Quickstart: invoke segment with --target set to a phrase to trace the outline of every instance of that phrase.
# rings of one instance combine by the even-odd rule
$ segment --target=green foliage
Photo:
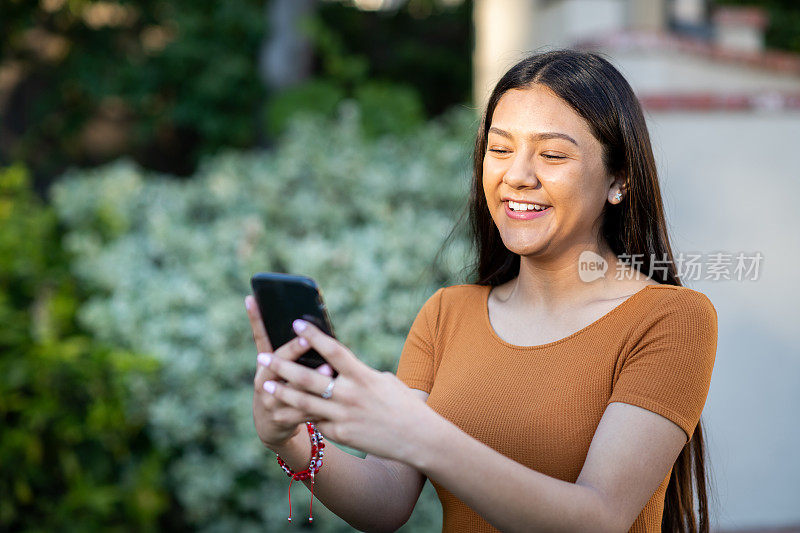
[[[149,529],[156,524],[170,503],[162,481],[163,461],[142,431],[144,424],[143,413],[128,405],[130,382],[150,383],[157,369],[154,359],[98,344],[75,324],[75,315],[83,293],[69,273],[54,213],[30,193],[28,173],[20,164],[0,170],[0,296],[0,418],[3,422],[0,443],[0,530],[82,531],[104,529]]]
[[[436,265],[431,260],[467,201],[469,151],[478,119],[467,110],[454,111],[404,137],[384,136],[373,140],[364,135],[359,108],[349,101],[340,106],[335,121],[309,115],[297,117],[273,152],[229,153],[205,160],[194,179],[181,183],[148,173],[126,160],[94,170],[74,172],[58,183],[53,196],[60,220],[70,228],[65,243],[78,259],[73,265],[75,275],[97,292],[80,310],[81,322],[98,338],[135,352],[152,353],[162,365],[163,388],[155,393],[143,389],[138,403],[148,409],[148,432],[171,461],[167,473],[169,486],[194,528],[211,531],[286,530],[287,479],[253,430],[251,404],[255,351],[243,303],[253,272],[282,271],[312,276],[322,285],[338,337],[370,366],[393,372],[410,324],[424,301],[441,285],[459,281],[469,248],[464,232],[458,234]],[[441,509],[431,488],[427,487],[408,528],[436,529]],[[350,531],[350,527],[322,507],[314,504],[315,526],[325,531]],[[307,490],[294,488],[293,511],[300,521],[310,497]],[[110,217],[118,221],[110,230],[106,224]]]
[[[305,113],[317,115],[332,116],[334,111],[345,95],[344,90],[331,81],[315,79],[281,91],[271,98],[266,108],[265,115],[267,130],[271,135],[277,137],[286,127],[292,118],[301,113]]]
[[[269,95],[258,76],[259,51],[265,39],[268,0],[227,0],[223,2],[197,2],[190,0],[16,0],[0,2],[0,68],[5,74],[0,89],[0,127],[5,141],[0,144],[0,162],[22,160],[44,184],[68,167],[96,165],[126,155],[147,168],[182,175],[194,173],[198,159],[224,148],[249,148],[263,143],[264,134],[278,135],[296,111],[328,112],[345,97],[362,101],[365,133],[404,132],[424,118],[437,115],[453,104],[467,101],[470,89],[471,1],[452,8],[434,0],[413,0],[392,14],[368,13],[337,2],[317,1],[316,13],[304,27],[311,39],[316,60],[308,84]]]
[[[416,92],[410,88],[394,84],[380,83],[368,83],[358,87],[354,95],[362,108],[362,127],[367,135],[376,136],[384,133],[405,134],[413,131],[424,119],[422,107]]]
[[[342,2],[320,2],[314,16],[303,20],[300,29],[312,42],[318,65],[314,79],[281,91],[271,97],[266,108],[267,131],[275,136],[283,132],[291,116],[301,112],[321,112],[331,116],[336,105],[345,98],[356,100],[361,108],[362,128],[367,136],[379,136],[387,133],[401,135],[412,131],[428,117],[437,115],[455,103],[469,101],[471,73],[471,1],[448,7],[435,0],[415,0],[390,13],[373,13],[361,11]]]
[[[255,143],[259,126],[257,115],[266,94],[257,74],[258,50],[264,34],[264,0],[227,0],[223,2],[196,2],[189,0],[137,0],[113,3],[104,0],[54,0],[46,2],[0,2],[0,51],[3,62],[21,67],[24,74],[4,114],[8,115],[5,134],[15,141],[3,147],[2,157],[24,160],[40,174],[51,174],[69,164],[92,164],[124,152],[152,168],[182,171],[193,168],[197,157],[224,147],[249,147]]]
[[[367,137],[376,137],[386,134],[403,135],[414,131],[425,121],[422,106],[416,91],[406,86],[377,82],[364,82],[355,89],[352,99],[357,102],[361,110],[361,129]],[[313,114],[333,117],[335,110],[345,97],[345,90],[331,81],[315,79],[283,91],[270,100],[267,110],[268,131],[273,135],[277,136],[284,132],[290,121],[298,114]]]
[[[425,116],[436,116],[455,104],[471,101],[473,33],[473,2],[469,0],[457,3],[434,0],[411,0],[390,11],[360,11],[341,2],[319,2],[316,19],[304,28],[311,36],[321,63],[319,75],[351,88],[368,80],[396,83],[414,90],[421,102]]]

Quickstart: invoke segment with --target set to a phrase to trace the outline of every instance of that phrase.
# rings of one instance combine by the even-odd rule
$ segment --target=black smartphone
[[[328,335],[336,338],[329,318],[320,287],[312,278],[306,276],[269,272],[254,274],[251,279],[251,286],[267,333],[274,350],[297,336],[292,328],[292,322],[299,318],[312,323]],[[295,362],[314,369],[327,362],[314,348],[310,348]],[[333,378],[339,373],[333,368]]]

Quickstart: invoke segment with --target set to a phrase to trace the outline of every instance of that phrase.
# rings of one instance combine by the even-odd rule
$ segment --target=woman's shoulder
[[[640,318],[640,325],[645,326],[664,320],[668,323],[682,324],[704,322],[702,323],[716,324],[717,318],[717,310],[707,295],[701,292],[685,286],[666,284],[655,284],[646,286],[644,290],[649,294],[650,298],[642,298],[640,302],[642,306]]]
[[[442,305],[451,305],[463,303],[466,298],[473,298],[482,296],[487,291],[491,289],[490,285],[468,284],[456,284],[440,288]]]
[[[485,286],[470,284],[460,284],[437,288],[426,300],[418,313],[416,321],[426,324],[430,332],[437,332],[448,324],[457,323],[469,309],[473,311],[480,309],[480,300],[478,296]]]
[[[691,302],[697,305],[714,308],[710,298],[704,293],[685,286],[658,283],[649,285],[650,288],[665,291],[670,291],[668,294],[672,296],[668,299],[674,305],[684,305]]]
[[[717,311],[711,300],[705,293],[683,286],[674,286],[676,295],[673,299],[673,304],[682,308],[692,307],[698,312],[713,314],[716,318]]]
[[[679,285],[661,283],[651,278],[624,285],[618,292],[625,293],[632,295],[639,292],[648,293],[661,300],[669,300],[674,302],[683,301],[697,301],[710,303],[710,299],[703,293],[685,286]]]
[[[449,311],[456,310],[460,312],[479,304],[484,294],[490,287],[486,285],[468,284],[457,284],[439,288],[428,298],[423,307],[428,314],[443,315],[453,315]]]

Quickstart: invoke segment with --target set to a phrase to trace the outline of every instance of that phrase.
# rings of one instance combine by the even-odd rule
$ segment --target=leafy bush
[[[106,529],[149,529],[160,521],[171,503],[162,483],[162,459],[143,432],[144,414],[129,403],[128,383],[149,381],[158,367],[153,359],[97,343],[75,324],[75,314],[84,293],[70,275],[54,213],[34,197],[29,188],[27,171],[19,165],[0,170],[0,377],[0,418],[3,427],[0,442],[0,530],[80,531]]]
[[[312,276],[322,285],[338,337],[369,365],[393,372],[410,324],[425,299],[441,285],[456,281],[464,265],[468,242],[460,232],[437,264],[430,263],[467,199],[469,150],[477,119],[468,110],[455,111],[407,136],[365,140],[358,108],[346,101],[334,122],[308,115],[296,120],[274,152],[230,153],[205,160],[194,179],[182,183],[151,174],[124,160],[96,170],[73,172],[56,186],[53,197],[60,219],[70,228],[65,243],[78,259],[73,265],[76,276],[99,292],[80,309],[81,322],[99,338],[137,352],[153,354],[162,365],[163,388],[156,392],[140,389],[139,402],[148,409],[148,432],[171,461],[167,473],[170,487],[194,527],[207,531],[279,529],[286,521],[286,477],[255,435],[250,412],[255,353],[242,299],[249,291],[249,276],[258,271],[284,271]],[[429,485],[408,527],[434,527],[441,509]],[[314,526],[331,531],[350,531],[348,526],[321,507]]]
[[[365,82],[358,85],[354,91],[351,99],[357,101],[361,111],[361,129],[368,137],[376,137],[387,134],[401,135],[411,133],[421,126],[424,121],[424,116],[419,96],[412,88],[397,83]],[[339,105],[347,96],[343,88],[328,80],[315,79],[282,91],[274,96],[266,107],[266,122],[268,131],[273,135],[280,136],[293,118],[300,113],[307,113],[332,117]]]

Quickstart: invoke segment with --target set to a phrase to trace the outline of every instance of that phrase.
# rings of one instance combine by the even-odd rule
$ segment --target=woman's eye
[[[508,150],[492,148],[491,147],[488,151],[496,153],[504,154],[509,152]]]
[[[551,154],[541,154],[544,158],[552,160],[557,160],[566,159],[566,157],[564,156],[555,155]]]

